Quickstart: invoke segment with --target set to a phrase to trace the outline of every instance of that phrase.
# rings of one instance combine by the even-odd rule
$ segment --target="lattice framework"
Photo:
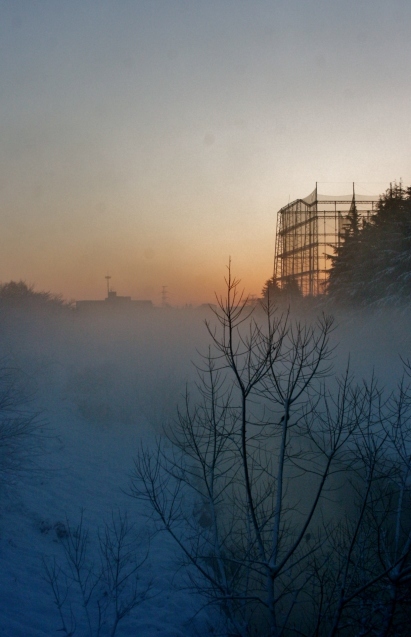
[[[375,213],[379,196],[356,195],[353,183],[353,194],[334,197],[318,194],[317,188],[306,198],[296,200],[281,208],[277,215],[277,225],[274,267],[274,277],[281,289],[290,281],[296,280],[304,295],[317,295],[325,293],[329,269],[331,264],[329,257],[340,244],[347,226],[350,209],[355,205],[361,220],[366,221]]]

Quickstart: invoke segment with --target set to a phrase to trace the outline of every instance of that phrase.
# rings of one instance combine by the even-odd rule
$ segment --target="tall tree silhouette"
[[[360,305],[398,305],[408,299],[411,292],[411,186],[405,189],[400,182],[392,186],[380,197],[376,212],[370,220],[362,225],[354,201],[347,219],[348,223],[344,232],[341,245],[335,250],[335,254],[330,257],[332,262],[328,287],[329,296],[340,303]]]

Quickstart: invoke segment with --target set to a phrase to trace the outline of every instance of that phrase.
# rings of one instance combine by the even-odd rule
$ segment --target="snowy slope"
[[[137,550],[142,557],[149,550],[148,557],[139,571],[139,589],[144,592],[150,586],[146,598],[118,627],[116,636],[183,637],[209,634],[209,621],[205,612],[197,614],[203,601],[185,590],[182,574],[177,574],[178,555],[169,538],[162,535],[155,536],[149,541],[152,530],[151,522],[144,516],[143,505],[126,494],[133,458],[142,440],[149,443],[156,435],[152,423],[143,415],[151,404],[157,405],[156,421],[163,407],[155,394],[147,395],[147,387],[126,415],[117,401],[112,411],[104,413],[111,396],[105,397],[100,387],[73,388],[72,378],[77,372],[86,369],[89,375],[107,361],[118,370],[127,346],[101,354],[100,338],[89,344],[87,353],[78,331],[70,335],[70,330],[64,334],[64,344],[61,331],[50,336],[40,345],[38,337],[19,342],[19,348],[10,338],[8,355],[36,377],[37,402],[30,407],[42,411],[41,419],[48,422],[44,430],[43,453],[38,459],[36,468],[31,468],[22,476],[9,476],[1,486],[0,533],[0,637],[38,637],[61,634],[61,622],[44,569],[43,560],[66,567],[63,546],[67,529],[78,525],[83,511],[83,524],[91,540],[90,557],[98,567],[98,529],[115,514],[127,511],[129,520],[140,534]],[[86,623],[70,589],[68,603],[72,599],[77,628],[76,635],[89,635]],[[82,400],[89,390],[92,409],[84,417]],[[154,377],[158,359],[146,365],[148,378]],[[116,380],[119,386],[125,386],[126,378],[121,375]],[[170,372],[163,360],[162,373],[166,375]],[[144,355],[146,363],[151,360],[147,351]],[[145,348],[151,349],[145,338]]]
[[[59,439],[50,441],[49,448],[51,455],[47,459],[48,469],[34,474],[28,483],[27,478],[7,489],[3,496],[3,504],[0,522],[0,551],[2,565],[0,583],[1,610],[0,634],[9,637],[53,635],[60,627],[59,619],[44,572],[42,556],[55,556],[64,565],[64,555],[58,535],[59,529],[67,527],[66,517],[73,526],[80,520],[80,511],[84,508],[84,524],[93,536],[104,520],[110,520],[111,509],[128,509],[130,519],[140,528],[147,528],[148,522],[141,514],[141,506],[121,491],[127,488],[127,474],[132,466],[132,457],[140,436],[134,431],[107,430],[98,432],[85,429],[85,424],[68,412],[59,415]],[[194,625],[190,621],[197,609],[199,601],[178,589],[178,582],[172,580],[176,565],[174,548],[167,537],[157,536],[151,543],[149,557],[142,568],[141,587],[153,579],[150,598],[137,608],[131,621],[125,622],[118,630],[118,635],[173,636],[195,634]],[[78,634],[88,634],[79,628]]]

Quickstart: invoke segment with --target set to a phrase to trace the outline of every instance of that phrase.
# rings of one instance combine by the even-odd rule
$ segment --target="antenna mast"
[[[105,278],[107,282],[107,298],[109,297],[110,289],[110,279],[113,278],[109,275],[106,275]]]

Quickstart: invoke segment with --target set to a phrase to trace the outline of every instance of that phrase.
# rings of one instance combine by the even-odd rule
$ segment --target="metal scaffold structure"
[[[354,184],[352,194],[340,196],[321,195],[317,192],[317,183],[314,191],[306,198],[296,200],[281,208],[277,215],[277,224],[274,267],[274,277],[279,287],[283,289],[291,282],[297,282],[303,295],[317,295],[325,293],[330,265],[329,255],[334,255],[334,249],[340,245],[347,227],[349,212],[355,207],[361,220],[366,221],[375,213],[379,196],[356,195]]]

